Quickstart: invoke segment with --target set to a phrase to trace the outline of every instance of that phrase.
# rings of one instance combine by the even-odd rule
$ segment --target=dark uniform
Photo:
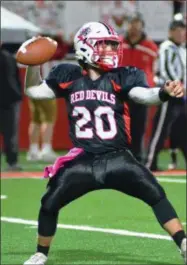
[[[12,54],[0,48],[0,65],[1,81],[1,85],[0,92],[1,90],[0,101],[0,134],[2,134],[4,142],[4,152],[6,157],[6,161],[8,165],[7,170],[21,170],[21,167],[17,164],[18,162],[19,149],[18,138],[20,110],[22,98],[22,88],[20,79],[19,74],[19,70],[15,59]]]
[[[57,98],[62,97],[66,99],[70,128],[70,138],[72,139],[74,146],[83,148],[87,152],[95,154],[129,148],[131,142],[130,129],[130,120],[128,110],[128,105],[123,103],[128,99],[127,94],[134,85],[146,87],[148,86],[145,79],[143,71],[140,71],[133,67],[129,68],[127,67],[107,73],[95,81],[92,81],[87,75],[83,76],[81,70],[81,68],[75,65],[61,64],[53,69],[46,80],[47,83],[55,93]]]
[[[147,87],[144,72],[134,67],[126,67],[113,70],[105,73],[96,81],[92,81],[87,75],[83,76],[79,66],[67,64],[62,64],[53,68],[46,80],[47,84],[54,92],[57,98],[63,97],[66,100],[70,126],[70,136],[75,147],[83,148],[83,152],[71,161],[67,162],[65,166],[59,169],[55,175],[49,180],[47,192],[42,199],[42,205],[39,217],[39,234],[45,236],[49,236],[53,235],[56,228],[56,224],[54,220],[54,213],[57,219],[59,209],[79,197],[91,191],[101,189],[114,189],[141,199],[149,205],[153,207],[158,205],[166,196],[164,191],[150,171],[147,169],[135,159],[129,150],[130,144],[130,123],[127,105],[123,103],[128,100],[128,93],[131,88],[138,86]],[[162,222],[168,221],[168,215],[157,217]],[[50,229],[46,224],[46,219],[50,225]],[[51,220],[51,213],[53,213],[53,223]]]

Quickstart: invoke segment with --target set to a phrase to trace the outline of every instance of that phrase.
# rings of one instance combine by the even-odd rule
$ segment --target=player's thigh
[[[42,122],[47,123],[54,123],[56,121],[57,111],[57,104],[56,99],[46,99],[41,101],[42,118]]]
[[[50,179],[47,186],[47,190],[41,200],[43,208],[48,211],[57,211],[69,203],[91,191],[96,190],[96,184],[94,179],[92,176],[92,169],[88,162],[86,164],[86,158],[83,157],[77,160],[69,163],[64,168],[60,169],[54,177]]]
[[[150,205],[154,205],[163,198],[165,197],[165,193],[162,187],[152,173],[143,165],[136,160],[133,156],[130,151],[122,151],[124,152],[119,152],[119,154],[110,159],[110,160],[107,164],[107,172],[106,183],[107,187],[120,191],[124,193],[140,199]]]
[[[41,124],[42,120],[41,104],[40,100],[33,99],[29,99],[29,105],[31,120],[31,122],[38,124]]]

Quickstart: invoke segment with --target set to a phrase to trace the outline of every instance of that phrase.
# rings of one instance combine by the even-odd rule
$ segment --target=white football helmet
[[[85,24],[79,29],[74,38],[74,44],[76,59],[93,66],[102,69],[106,71],[118,67],[122,58],[122,41],[119,36],[112,27],[106,24],[99,22],[90,22]],[[101,53],[97,44],[103,42],[107,43],[107,41],[115,44],[116,49],[107,52]]]

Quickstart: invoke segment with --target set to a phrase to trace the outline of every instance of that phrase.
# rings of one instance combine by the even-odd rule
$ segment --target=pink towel
[[[45,167],[44,172],[44,178],[50,178],[54,176],[58,170],[60,168],[64,167],[65,163],[72,160],[77,156],[83,152],[83,149],[81,148],[72,148],[66,155],[58,157],[55,161],[53,165],[48,165],[50,166]]]

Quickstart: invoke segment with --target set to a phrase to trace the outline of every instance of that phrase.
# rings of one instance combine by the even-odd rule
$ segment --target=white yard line
[[[168,183],[179,183],[186,184],[186,179],[171,178],[157,177],[159,178],[157,178],[159,182]]]
[[[155,239],[170,240],[172,239],[168,236],[156,234],[148,233],[144,233],[131,231],[118,229],[111,229],[94,227],[90,226],[78,225],[72,225],[58,224],[58,227],[64,229],[76,230],[85,231],[97,232],[113,234],[127,236],[137,237]],[[18,218],[6,217],[1,217],[1,221],[4,222],[20,224],[24,224],[34,226],[32,225],[37,225],[37,221],[31,220],[22,219]]]
[[[5,195],[0,195],[0,199],[7,199],[7,196]]]

